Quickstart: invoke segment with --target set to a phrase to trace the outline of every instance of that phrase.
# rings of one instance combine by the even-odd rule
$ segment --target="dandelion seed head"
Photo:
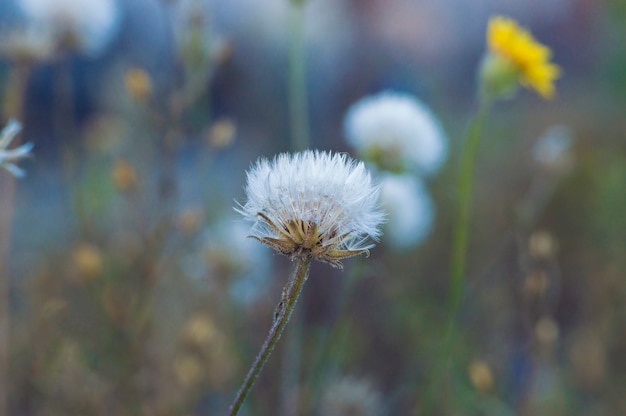
[[[371,177],[362,162],[354,161],[344,154],[333,154],[329,152],[307,151],[293,154],[280,154],[272,160],[262,158],[248,171],[246,188],[247,201],[237,209],[245,218],[255,222],[250,236],[292,258],[308,256],[341,268],[341,259],[367,252],[374,245],[368,242],[379,237],[383,214],[378,209],[378,188],[372,184]]]
[[[447,156],[447,140],[439,122],[427,106],[409,94],[387,91],[377,95],[365,97],[350,108],[345,118],[344,129],[347,140],[365,160],[372,161],[383,169],[398,172],[409,170],[416,170],[423,174],[432,174],[440,168]]]

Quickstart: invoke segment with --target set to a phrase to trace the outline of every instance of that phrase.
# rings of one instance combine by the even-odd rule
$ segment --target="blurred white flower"
[[[348,377],[332,381],[326,385],[320,401],[320,415],[325,416],[349,416],[353,415],[366,416],[379,416],[384,414],[383,401],[383,397],[381,393],[375,389],[373,385],[367,380]]]
[[[421,181],[413,175],[407,174],[396,175],[392,174],[383,174],[380,181],[381,193],[381,204],[388,217],[384,228],[385,232],[385,240],[393,247],[402,249],[412,247],[424,240],[431,230],[434,218],[434,210],[433,203],[426,189]]]
[[[55,51],[55,44],[52,36],[46,29],[39,26],[31,25],[28,26],[2,30],[0,33],[0,55],[7,57],[10,61],[30,64],[48,60],[52,57]]]
[[[246,188],[247,202],[237,209],[245,218],[255,223],[252,229],[251,236],[292,259],[309,256],[337,267],[341,268],[341,259],[367,252],[374,244],[368,244],[369,239],[377,239],[384,216],[378,209],[378,188],[372,185],[371,178],[363,163],[354,161],[345,155],[314,151],[291,154],[280,154],[271,161],[262,158],[248,171]]]
[[[539,137],[533,147],[533,157],[535,161],[539,166],[547,171],[559,174],[564,174],[570,171],[574,163],[574,155],[572,150],[573,138],[571,130],[567,127],[562,125],[557,125],[549,128]]]
[[[252,304],[265,295],[271,287],[269,281],[271,264],[267,248],[246,237],[250,228],[240,220],[228,216],[201,233],[196,249],[187,254],[183,262],[185,274],[194,280],[200,282],[199,288],[213,290],[220,290],[220,284],[226,283],[233,301],[241,305],[248,305]]]
[[[18,0],[21,8],[32,25],[41,27],[53,34],[58,45],[68,46],[90,55],[97,55],[104,49],[115,33],[119,23],[120,15],[119,5],[116,0]]]
[[[230,292],[232,299],[238,303],[246,304],[250,304],[267,294],[272,285],[269,284],[271,263],[267,248],[257,243],[251,239],[247,238],[249,227],[241,222],[233,221],[231,225],[231,240],[229,250],[231,256],[235,253],[242,267],[241,271],[232,282],[230,288]]]
[[[17,166],[16,162],[28,156],[33,147],[33,143],[27,143],[11,150],[7,148],[16,135],[21,131],[22,126],[17,120],[11,119],[0,133],[0,167],[4,169],[16,177],[21,177],[24,175],[24,171]]]
[[[345,134],[348,141],[357,151],[362,158],[378,165],[381,169],[396,172],[404,172],[408,170],[416,170],[422,174],[429,175],[438,170],[445,160],[447,153],[447,140],[439,122],[425,104],[408,94],[387,91],[377,95],[366,97],[352,106],[346,115],[344,123]]]
[[[212,60],[219,60],[220,55],[227,53],[228,46],[224,39],[216,32],[216,28],[213,21],[213,16],[209,6],[208,2],[200,0],[179,0],[172,5],[171,13],[174,35],[180,53],[188,65],[199,65],[206,70],[205,66]]]

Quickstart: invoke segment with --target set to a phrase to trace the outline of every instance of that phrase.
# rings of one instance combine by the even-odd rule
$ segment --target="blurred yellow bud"
[[[534,258],[539,259],[548,259],[556,255],[558,248],[558,244],[557,242],[550,233],[543,231],[536,231],[530,236],[529,243],[529,249],[530,253]]]
[[[174,363],[174,372],[179,382],[184,386],[191,386],[198,383],[202,378],[202,369],[201,371],[202,363],[198,359],[192,356],[187,355],[182,357],[177,358]]]
[[[81,280],[88,281],[93,279],[101,274],[103,263],[100,251],[97,247],[89,243],[83,242],[76,246],[72,254],[74,264],[80,276]]]
[[[124,78],[125,86],[127,94],[134,100],[138,102],[145,102],[150,98],[152,91],[152,82],[150,76],[144,69],[138,68],[132,68],[126,71]]]
[[[483,393],[486,393],[492,390],[494,385],[494,380],[492,371],[489,365],[483,361],[477,360],[470,363],[468,367],[468,375],[473,386],[479,391]]]
[[[537,339],[540,343],[545,345],[550,346],[557,342],[559,335],[559,329],[557,324],[552,318],[548,317],[544,317],[539,320],[535,326],[535,335]]]
[[[194,346],[204,347],[208,346],[221,335],[218,330],[213,320],[210,316],[204,314],[200,314],[192,317],[185,326],[184,333],[184,337],[185,341]]]
[[[223,118],[214,122],[210,128],[208,132],[208,139],[210,144],[214,147],[219,149],[228,147],[234,142],[236,133],[236,125],[231,119]]]
[[[186,209],[182,212],[180,214],[177,221],[177,227],[181,233],[187,236],[191,235],[195,233],[199,230],[202,225],[204,218],[204,214],[202,209],[198,207],[192,207]]]
[[[112,172],[112,179],[117,189],[121,191],[126,192],[134,191],[137,187],[137,178],[135,170],[131,164],[125,160],[121,159],[116,161],[113,167]]]

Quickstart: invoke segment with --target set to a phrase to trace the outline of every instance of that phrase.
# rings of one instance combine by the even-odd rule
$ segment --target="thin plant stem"
[[[291,130],[292,150],[297,151],[305,150],[310,146],[309,131],[308,108],[307,102],[306,79],[305,39],[304,32],[304,15],[305,1],[290,1],[290,33],[289,56],[289,82],[288,86],[289,102],[289,109],[291,125]]]
[[[306,0],[291,0],[289,7],[289,29],[290,35],[288,73],[288,99],[290,122],[290,146],[292,151],[300,151],[308,149],[310,145],[306,77],[306,58],[304,24],[304,11]],[[279,415],[287,415],[294,414],[298,404],[298,390],[293,387],[300,375],[301,367],[301,359],[299,351],[301,349],[303,328],[302,317],[296,314],[294,321],[287,334],[286,347],[282,363],[281,375],[282,382],[279,409]]]
[[[435,412],[439,397],[445,397],[447,389],[454,388],[449,384],[451,370],[450,366],[453,360],[456,328],[456,318],[463,297],[464,285],[465,267],[469,234],[471,207],[471,199],[475,161],[484,123],[488,110],[488,100],[483,99],[480,103],[479,109],[470,122],[463,147],[457,185],[458,201],[455,223],[453,231],[453,240],[448,299],[448,308],[447,325],[442,335],[442,344],[434,364],[434,375],[429,387],[427,396],[431,401],[424,403],[428,414]]]
[[[482,101],[479,109],[469,125],[462,155],[457,185],[458,199],[456,218],[453,234],[453,240],[449,288],[448,308],[451,322],[453,321],[462,300],[470,221],[473,174],[478,147],[484,123],[488,110],[488,102]]]
[[[290,318],[307,279],[311,261],[311,257],[307,256],[298,259],[296,267],[283,290],[282,294],[282,298],[276,309],[273,324],[263,345],[244,380],[229,411],[229,416],[235,416],[238,412],[252,387],[257,377],[263,368],[273,350]]]
[[[0,178],[0,192],[3,196],[0,200],[0,416],[9,415],[8,390],[10,383],[9,376],[10,354],[10,333],[11,321],[9,300],[10,296],[9,268],[8,263],[11,244],[12,222],[15,206],[15,178],[3,172]],[[31,68],[24,64],[17,63],[12,69],[3,104],[3,118],[11,118],[22,119],[25,95]],[[19,137],[12,142],[14,146],[19,145]]]

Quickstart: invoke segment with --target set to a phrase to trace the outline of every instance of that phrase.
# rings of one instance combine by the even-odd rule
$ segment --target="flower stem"
[[[306,80],[305,40],[304,35],[304,8],[307,1],[290,1],[290,34],[289,57],[289,108],[291,124],[291,130],[292,150],[297,151],[305,150],[310,147],[309,130],[309,125],[307,105]]]
[[[12,232],[12,222],[15,206],[15,178],[3,172],[0,178],[0,193],[2,197],[0,201],[0,416],[5,416],[9,415],[8,394],[8,388],[11,384],[9,377],[9,369],[11,361],[10,352],[10,328],[11,324],[10,307],[9,256]],[[2,113],[3,119],[15,118],[19,120],[23,120],[25,94],[30,74],[30,66],[19,64],[15,64],[10,74],[3,102]],[[13,140],[14,145],[19,145],[19,137]]]
[[[464,280],[466,257],[469,233],[471,198],[475,160],[484,122],[487,116],[488,104],[487,100],[482,100],[479,110],[471,121],[467,133],[463,151],[457,185],[458,195],[458,205],[453,239],[448,306],[451,320],[454,320],[462,299]]]
[[[289,280],[283,290],[282,298],[276,309],[273,324],[262,347],[250,369],[229,410],[229,416],[235,416],[238,412],[259,374],[267,361],[280,337],[293,311],[305,283],[307,279],[311,261],[311,257],[304,257],[297,260],[297,265]]]

